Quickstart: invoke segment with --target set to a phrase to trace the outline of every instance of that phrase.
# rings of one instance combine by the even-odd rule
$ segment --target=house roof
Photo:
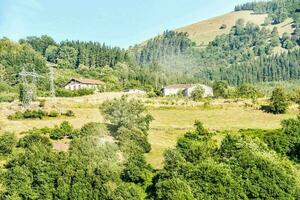
[[[199,86],[203,87],[204,89],[208,89],[212,88],[208,86],[203,84],[173,84],[175,85],[170,85],[163,88],[166,89],[186,89],[194,87]]]
[[[99,80],[88,79],[84,79],[72,78],[66,85],[70,83],[71,81],[75,81],[80,83],[85,84],[98,85],[103,84],[105,83]]]
[[[170,85],[163,88],[165,89],[184,89],[195,86],[195,84],[173,84],[175,85]]]

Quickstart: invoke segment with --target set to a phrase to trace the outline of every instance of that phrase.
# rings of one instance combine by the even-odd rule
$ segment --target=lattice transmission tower
[[[23,86],[22,87],[22,97],[21,102],[22,100],[22,106],[25,108],[27,108],[34,99],[36,96],[36,86],[38,78],[43,77],[43,76],[37,74],[34,70],[31,72],[26,71],[24,68],[23,69],[19,74],[19,75],[21,78]],[[32,79],[32,83],[29,82],[28,77],[29,77]]]

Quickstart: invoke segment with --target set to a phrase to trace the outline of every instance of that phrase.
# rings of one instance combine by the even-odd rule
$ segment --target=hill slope
[[[256,14],[252,11],[240,11],[234,12],[229,13],[209,19],[202,21],[180,28],[179,28],[174,31],[181,32],[187,32],[191,40],[195,42],[198,46],[207,45],[209,42],[214,40],[216,36],[223,34],[229,33],[230,30],[235,24],[238,19],[242,19],[246,22],[252,22],[258,25],[263,24],[267,14]],[[278,29],[280,35],[285,32],[292,33],[292,27],[291,25],[292,19],[289,18],[282,23],[275,25]],[[220,28],[223,24],[227,25],[225,29]],[[270,25],[269,28],[275,27]]]

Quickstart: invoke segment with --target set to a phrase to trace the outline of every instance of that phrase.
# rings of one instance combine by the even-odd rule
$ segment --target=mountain
[[[207,46],[208,43],[212,41],[218,36],[222,34],[228,34],[233,26],[235,26],[235,24],[238,19],[242,19],[246,22],[253,22],[254,24],[262,26],[265,20],[268,15],[266,14],[257,14],[252,11],[235,11],[219,16],[192,24],[175,30],[176,32],[180,32],[187,33],[190,39],[195,42],[199,46]],[[268,25],[267,28],[271,29],[274,27],[278,28],[279,35],[281,35],[285,32],[291,33],[293,32],[292,23],[293,20],[291,18],[287,18],[284,22],[274,25]],[[224,27],[225,24],[225,29]]]
[[[133,53],[137,62],[143,66],[159,65],[163,68],[170,71],[180,71],[193,77],[196,79],[206,81],[225,80],[234,85],[239,85],[245,83],[251,83],[275,81],[288,81],[300,78],[300,68],[299,64],[300,56],[299,52],[300,40],[300,1],[292,0],[286,0],[280,1],[274,0],[270,1],[252,2],[236,6],[235,11],[227,14],[170,31],[165,31],[164,33],[130,49]]]

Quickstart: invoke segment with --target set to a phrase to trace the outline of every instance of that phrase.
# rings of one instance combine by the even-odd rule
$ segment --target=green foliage
[[[280,114],[285,113],[289,105],[289,102],[286,93],[285,93],[283,88],[277,87],[273,92],[271,98],[270,97],[271,105],[270,103],[271,109],[271,111],[275,114]]]
[[[27,109],[27,110],[23,112],[19,111],[15,112],[15,113],[8,116],[9,121],[10,120],[14,120],[31,119],[43,119],[46,117],[51,117],[53,118],[58,117],[61,115],[68,116],[66,117],[71,117],[75,116],[74,112],[70,110],[69,110],[65,113],[61,113],[61,114],[57,111],[53,110],[49,112],[44,111],[40,109],[38,110],[31,110]]]
[[[8,102],[10,103],[17,99],[17,95],[13,93],[0,93],[0,102]]]
[[[191,200],[195,199],[193,196],[190,186],[183,180],[178,179],[180,178],[173,178],[171,179],[163,180],[157,183],[156,188],[155,187],[157,195],[156,199],[165,200],[171,200],[178,199]]]
[[[56,95],[59,97],[73,97],[84,96],[94,94],[95,90],[94,89],[90,89],[82,88],[83,89],[74,90],[60,89],[56,90]]]
[[[58,127],[57,125],[54,129],[51,130],[50,134],[50,138],[55,140],[59,140],[64,138],[66,136],[71,136],[72,138],[72,134],[74,130],[73,126],[69,123],[70,122],[65,121]]]
[[[135,153],[140,149],[141,149],[143,153],[149,153],[151,149],[151,146],[149,142],[148,143],[147,135],[138,129],[129,129],[122,127],[117,130],[115,138],[119,141],[122,150],[123,149],[128,153],[134,154]],[[129,150],[130,149],[125,149],[132,144],[133,149]],[[134,148],[137,147],[139,148]]]
[[[240,86],[236,89],[236,96],[240,98],[253,99],[251,100],[255,102],[258,99],[256,98],[262,97],[262,93],[255,87],[252,85],[246,84],[244,84]]]
[[[16,138],[15,134],[11,133],[5,133],[0,136],[0,155],[7,155],[11,153],[17,142],[17,138]]]
[[[24,66],[27,70],[31,71],[34,69],[34,70],[39,73],[43,73],[47,71],[45,60],[41,55],[33,50],[30,45],[26,44],[19,44],[11,41],[7,39],[0,39],[0,63],[2,67],[1,68],[1,77],[6,79],[10,84],[18,82],[16,74],[20,72]]]
[[[199,87],[195,88],[191,94],[191,99],[192,97],[193,101],[201,101],[203,98],[204,94],[204,90],[201,86],[197,86]]]
[[[80,130],[80,135],[83,136],[88,136],[99,135],[100,133],[99,131],[103,129],[103,124],[91,122],[92,123],[85,124]]]
[[[48,114],[49,117],[53,117],[54,118],[59,116],[59,113],[56,111],[50,111]]]
[[[295,199],[299,198],[299,176],[294,173],[296,166],[291,162],[270,150],[262,141],[275,142],[269,137],[273,135],[278,138],[281,131],[268,132],[269,136],[263,136],[266,132],[258,130],[249,130],[241,132],[244,136],[230,134],[220,141],[222,145],[218,146],[212,134],[205,130],[200,122],[196,122],[196,131],[186,133],[184,137],[179,139],[175,150],[169,150],[165,155],[165,162],[164,169],[159,172],[153,182],[154,191],[153,195],[154,199],[176,199],[177,195],[186,195],[178,199],[283,199]],[[283,128],[284,132],[289,132],[295,135],[299,128],[299,123],[292,120],[288,122],[283,122]],[[282,139],[280,142],[270,143],[270,147],[276,147],[280,151],[285,151],[285,143]],[[282,143],[283,148],[279,147]],[[262,140],[258,139],[258,135]]]
[[[135,51],[135,56],[138,62],[141,64],[153,63],[155,61],[164,61],[169,57],[182,54],[186,52],[188,48],[194,45],[190,39],[188,37],[187,33],[180,33],[173,31],[166,31],[160,36],[158,36],[151,40],[147,42],[146,46],[141,49],[137,49],[136,53]]]
[[[64,113],[61,114],[64,115],[68,117],[74,117],[75,115],[75,114],[72,110],[68,110]]]
[[[21,44],[26,43],[30,44],[34,50],[35,50],[43,55],[48,47],[52,45],[52,46],[56,46],[56,44],[54,40],[49,36],[45,35],[40,36],[42,37],[31,36],[33,37],[27,37],[26,39],[22,39],[19,41]]]
[[[20,139],[18,143],[18,147],[27,148],[29,148],[34,145],[38,144],[38,143],[50,148],[52,147],[52,144],[48,137],[37,133],[27,133],[29,134],[25,136]]]
[[[145,106],[138,100],[133,99],[129,99],[125,96],[123,96],[119,99],[116,99],[109,101],[104,102],[101,108],[101,111],[105,117],[107,121],[108,121],[117,129],[121,128],[119,127],[124,127],[130,129],[134,128],[138,128],[139,129],[145,133],[149,130],[149,125],[153,118],[150,114],[148,114]]]
[[[215,81],[213,84],[213,88],[214,96],[217,98],[221,97],[223,98],[227,98],[228,96],[228,87],[229,87],[227,82],[225,81]]]

